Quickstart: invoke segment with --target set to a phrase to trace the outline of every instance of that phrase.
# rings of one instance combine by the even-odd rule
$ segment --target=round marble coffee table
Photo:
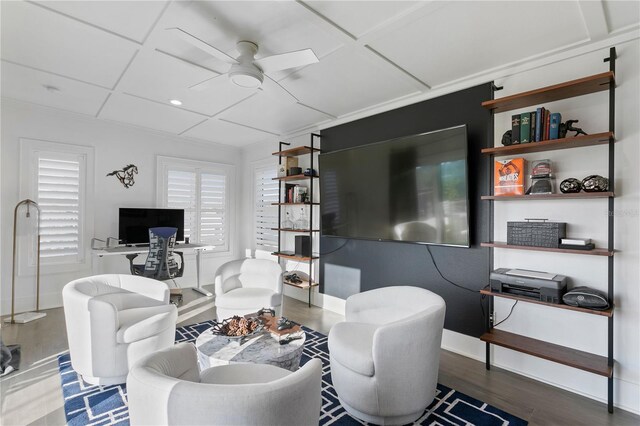
[[[273,365],[293,371],[298,369],[306,336],[304,332],[301,333],[301,338],[282,345],[272,337],[267,331],[253,337],[243,340],[242,344],[237,340],[213,334],[210,329],[204,332],[197,338],[195,343],[197,350],[199,363],[201,370],[214,366],[236,363],[253,363]]]

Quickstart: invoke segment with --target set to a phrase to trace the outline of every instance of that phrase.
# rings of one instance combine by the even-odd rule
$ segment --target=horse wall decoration
[[[138,174],[138,168],[134,164],[130,164],[119,170],[115,170],[112,172],[107,174],[106,176],[116,176],[123,185],[127,189],[135,184],[134,177],[135,174]]]

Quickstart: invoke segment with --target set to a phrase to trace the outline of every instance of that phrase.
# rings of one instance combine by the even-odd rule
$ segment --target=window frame
[[[72,257],[52,258],[42,258],[40,262],[41,273],[60,273],[80,271],[91,267],[90,240],[93,236],[94,220],[94,148],[90,146],[26,138],[20,138],[20,168],[19,172],[20,186],[20,200],[28,198],[38,202],[38,182],[39,160],[43,155],[53,159],[69,159],[70,156],[78,159],[80,164],[79,187],[78,255]],[[19,275],[35,275],[35,258],[31,253],[35,251],[23,243],[24,247],[20,247],[18,270]]]
[[[183,171],[196,173],[197,196],[198,198],[196,212],[197,220],[201,222],[200,199],[200,183],[201,181],[200,174],[205,173],[224,175],[226,183],[225,192],[226,203],[225,210],[225,223],[226,241],[224,247],[216,248],[212,250],[207,250],[207,253],[222,255],[228,255],[234,250],[235,224],[235,200],[236,184],[235,180],[236,166],[227,164],[165,156],[157,156],[157,168],[156,203],[158,207],[167,207],[168,172],[171,170]],[[191,239],[191,243],[200,243],[199,241],[195,241]]]

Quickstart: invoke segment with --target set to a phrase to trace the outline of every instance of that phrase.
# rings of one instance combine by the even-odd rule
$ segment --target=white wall
[[[89,146],[95,149],[95,168],[93,172],[95,183],[94,217],[87,218],[94,224],[94,235],[87,235],[88,241],[94,236],[101,239],[118,234],[118,207],[156,207],[156,156],[161,155],[235,165],[237,187],[234,192],[235,204],[232,209],[238,212],[240,200],[238,189],[242,187],[241,149],[229,146],[195,141],[135,127],[99,120],[89,117],[5,99],[2,102],[1,179],[2,184],[1,215],[2,240],[0,244],[0,252],[10,254],[1,258],[1,283],[0,296],[2,300],[0,309],[3,315],[10,312],[11,289],[11,268],[13,208],[19,200],[19,138],[27,138]],[[89,261],[88,266],[72,272],[52,274],[44,268],[41,275],[41,308],[61,306],[61,288],[69,281],[92,273]],[[231,215],[231,252],[226,254],[202,254],[202,283],[212,283],[214,273],[219,265],[239,255],[238,215]],[[16,284],[16,311],[30,310],[35,306],[33,277],[18,277]],[[126,190],[114,177],[105,177],[107,173],[131,163],[138,165],[139,173],[135,178],[135,185]],[[94,262],[98,271],[128,273],[128,261],[122,256],[113,256]],[[195,286],[195,255],[189,253],[186,257],[185,276],[177,282],[182,286]]]

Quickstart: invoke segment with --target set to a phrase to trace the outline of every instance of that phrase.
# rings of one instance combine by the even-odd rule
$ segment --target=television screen
[[[455,127],[327,153],[319,156],[321,183],[321,228],[323,236],[400,241],[469,247],[468,187],[467,176],[467,132],[466,125]]]
[[[174,227],[178,229],[176,239],[176,241],[184,241],[184,209],[148,208],[119,208],[119,233],[118,237],[123,244],[149,244],[149,238],[148,229],[155,227]]]

